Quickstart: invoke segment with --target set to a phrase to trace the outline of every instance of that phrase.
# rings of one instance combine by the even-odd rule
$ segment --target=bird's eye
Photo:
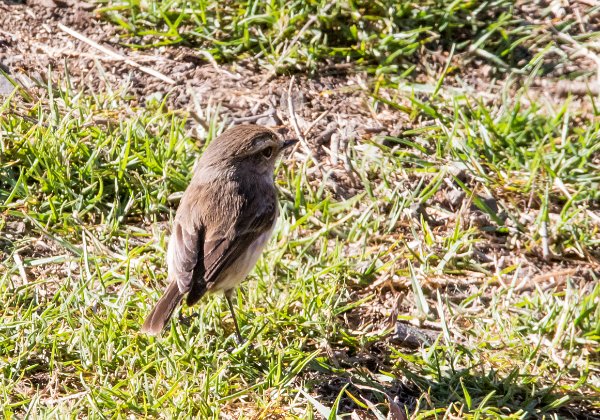
[[[271,157],[273,153],[273,147],[268,147],[264,149],[263,149],[261,153],[262,153],[263,157],[267,158],[267,159]]]

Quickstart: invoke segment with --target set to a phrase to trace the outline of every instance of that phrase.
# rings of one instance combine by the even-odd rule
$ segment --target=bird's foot
[[[240,346],[240,347],[246,343],[246,341],[238,331],[236,331],[235,338],[235,340],[238,346]]]
[[[179,312],[179,317],[178,319],[181,324],[187,327],[189,327],[191,324],[192,319],[195,318],[199,317],[199,313],[193,313],[186,317],[187,316],[183,316],[182,312]]]

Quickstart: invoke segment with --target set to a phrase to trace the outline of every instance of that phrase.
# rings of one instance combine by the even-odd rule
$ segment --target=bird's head
[[[270,129],[259,125],[239,125],[229,129],[212,141],[205,151],[200,163],[201,166],[207,165],[212,166],[218,165],[239,171],[261,175],[272,174],[277,159],[282,151],[296,143],[296,139],[283,140],[277,133]]]

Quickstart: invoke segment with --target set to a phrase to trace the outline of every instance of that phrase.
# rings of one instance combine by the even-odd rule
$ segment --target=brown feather
[[[184,295],[179,290],[176,282],[171,282],[167,287],[163,295],[148,316],[141,329],[142,332],[152,335],[157,335],[161,333],[169,320],[174,310],[183,297]]]

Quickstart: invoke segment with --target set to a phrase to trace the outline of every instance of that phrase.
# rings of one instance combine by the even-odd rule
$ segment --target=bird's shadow
[[[576,390],[566,391],[555,386],[540,387],[535,378],[520,374],[518,367],[507,374],[498,372],[492,369],[484,371],[482,367],[458,369],[439,373],[433,380],[430,373],[427,377],[417,369],[403,365],[394,369],[389,381],[374,381],[374,375],[380,376],[385,372],[390,372],[389,368],[373,371],[374,366],[372,357],[365,353],[365,356],[354,356],[345,362],[338,357],[336,363],[343,366],[354,366],[341,373],[335,373],[314,364],[308,366],[305,388],[323,405],[330,407],[342,393],[337,413],[365,412],[365,408],[357,404],[356,400],[374,405],[385,414],[390,401],[394,401],[409,416],[419,408],[419,412],[440,409],[455,410],[447,414],[463,415],[469,412],[482,414],[501,415],[520,413],[526,418],[547,418],[554,415],[564,418],[600,420],[600,396],[586,396]]]

